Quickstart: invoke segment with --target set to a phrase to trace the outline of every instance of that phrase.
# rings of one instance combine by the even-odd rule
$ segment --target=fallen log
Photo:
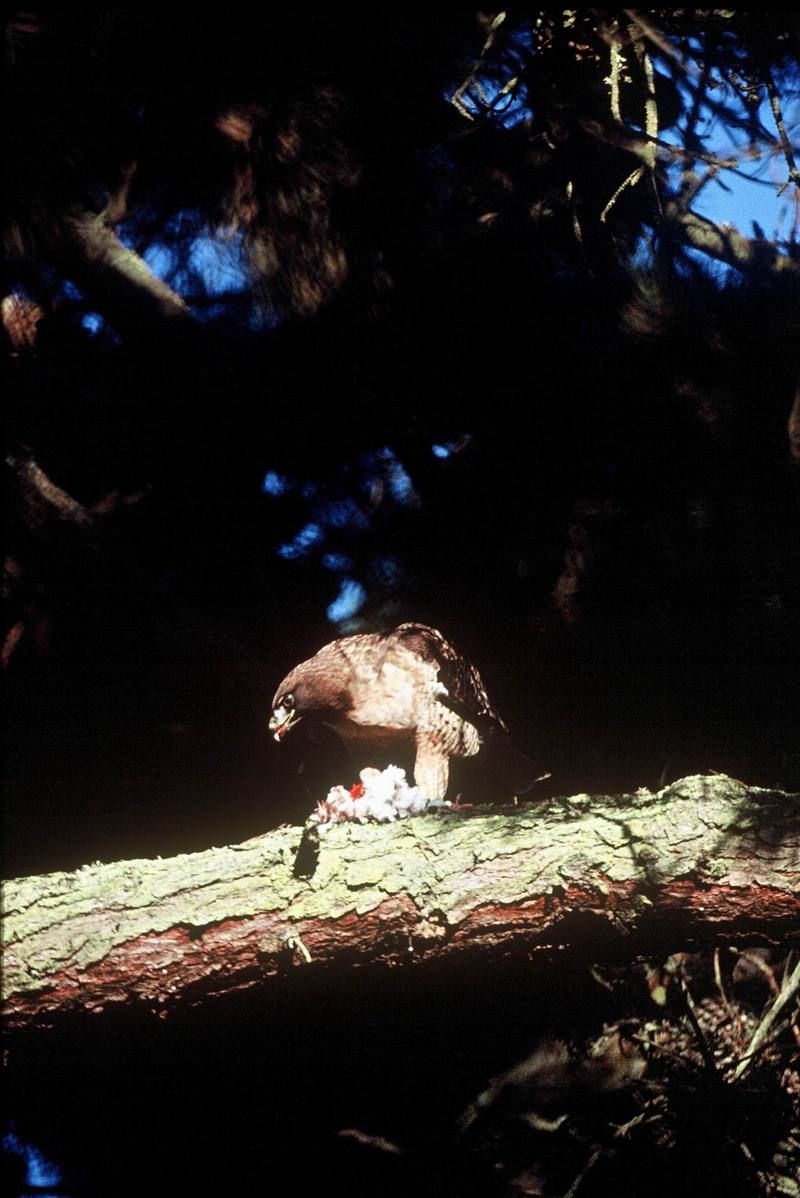
[[[458,953],[514,955],[574,950],[590,960],[627,959],[705,944],[800,938],[800,802],[798,796],[748,787],[724,775],[687,777],[656,793],[645,790],[622,796],[577,795],[513,808],[452,810],[381,825],[335,824],[321,838],[318,866],[310,878],[297,878],[292,870],[302,830],[285,827],[238,845],[165,859],[123,861],[11,881],[4,888],[4,1000],[7,1026],[46,1025],[69,1011],[102,1011],[134,1003],[164,1015],[179,1005],[204,1003],[221,994],[284,980],[296,970],[413,965]]]

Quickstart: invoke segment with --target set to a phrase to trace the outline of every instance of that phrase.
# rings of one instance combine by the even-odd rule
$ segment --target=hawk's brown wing
[[[438,667],[440,681],[448,692],[438,699],[463,719],[473,724],[481,735],[490,731],[509,731],[497,711],[491,705],[480,675],[474,665],[448,642],[439,631],[423,624],[405,622],[386,635],[386,640],[395,642]]]

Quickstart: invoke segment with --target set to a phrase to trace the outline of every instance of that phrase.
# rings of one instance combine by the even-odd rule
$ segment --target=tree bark
[[[123,861],[12,881],[4,886],[5,1010],[8,1026],[48,1025],[63,1013],[136,1003],[165,1014],[172,1006],[205,1002],[215,995],[255,986],[269,988],[295,971],[374,964],[411,966],[448,955],[472,952],[526,955],[570,949],[591,959],[623,958],[751,937],[800,938],[800,803],[797,796],[751,788],[722,775],[682,779],[661,791],[621,796],[578,795],[514,808],[449,811],[381,825],[336,824],[321,837],[318,865],[311,878],[295,878],[293,866],[301,829],[283,828],[239,845],[163,860]]]

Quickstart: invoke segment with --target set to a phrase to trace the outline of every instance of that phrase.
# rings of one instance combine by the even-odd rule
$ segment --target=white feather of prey
[[[368,766],[360,771],[360,782],[351,788],[340,785],[332,787],[325,800],[319,803],[314,814],[320,833],[333,824],[343,822],[390,822],[426,811],[450,807],[451,803],[440,799],[429,799],[418,787],[407,784],[405,769],[390,764],[383,771]]]

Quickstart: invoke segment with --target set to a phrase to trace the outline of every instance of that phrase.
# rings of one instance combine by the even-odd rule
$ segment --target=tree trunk
[[[76,871],[22,879],[6,883],[4,992],[8,1025],[49,1024],[60,1014],[78,1009],[100,1012],[113,1004],[140,1003],[165,1014],[173,1005],[204,1002],[213,995],[253,986],[269,987],[296,969],[348,968],[362,964],[415,965],[449,954],[473,952],[527,955],[544,950],[581,952],[588,960],[619,959],[756,936],[790,938],[800,935],[800,807],[797,796],[751,788],[724,776],[686,778],[657,793],[643,790],[628,796],[575,796],[508,809],[451,810],[383,825],[338,824],[321,836],[318,864],[311,878],[297,878],[293,870],[301,829],[285,827],[242,844],[179,857],[88,865]]]

